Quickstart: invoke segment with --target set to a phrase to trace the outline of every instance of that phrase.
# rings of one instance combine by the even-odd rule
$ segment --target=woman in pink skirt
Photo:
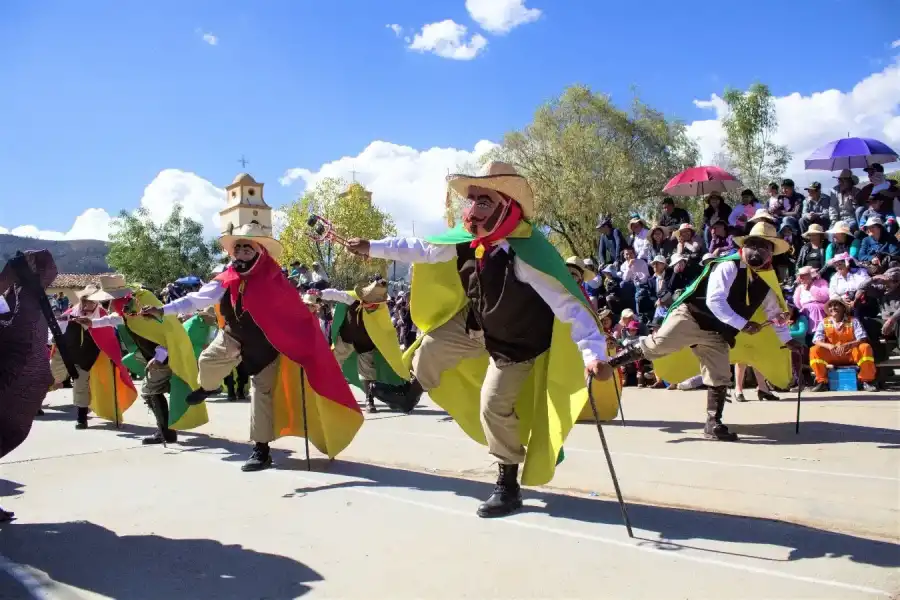
[[[824,307],[829,298],[828,282],[821,278],[812,266],[804,266],[798,270],[793,299],[795,305],[799,311],[808,317],[810,324],[810,330],[814,330],[825,317]]]

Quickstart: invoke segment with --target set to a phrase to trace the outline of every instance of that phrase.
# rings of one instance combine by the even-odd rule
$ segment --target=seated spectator
[[[634,248],[626,247],[623,252],[624,259],[620,268],[619,274],[622,284],[628,283],[635,284],[642,284],[647,282],[649,278],[649,267],[646,261],[636,258]]]
[[[778,235],[788,243],[790,247],[789,251],[775,256],[772,263],[777,275],[779,281],[782,282],[789,280],[794,274],[796,266],[796,259],[799,254],[803,239],[795,228],[791,221],[785,221],[778,230]]]
[[[859,180],[850,169],[843,169],[837,178],[837,185],[833,187],[834,192],[831,197],[831,202],[829,210],[829,216],[833,227],[841,222],[846,223],[849,228],[856,230],[858,226],[856,217],[857,197],[859,190],[856,186]]]
[[[868,208],[859,213],[860,218],[859,223],[860,228],[864,228],[866,223],[874,217],[881,220],[883,226],[892,235],[896,233],[896,215],[891,211],[886,197],[882,194],[878,193],[870,197],[868,201]]]
[[[784,198],[780,197],[780,187],[776,182],[771,182],[767,187],[767,194],[768,196],[765,205],[766,210],[772,215],[779,219],[783,212],[783,211],[789,208],[789,205]]]
[[[592,258],[585,258],[583,261],[586,271],[594,274],[593,278],[586,278],[584,282],[584,288],[590,300],[594,310],[598,310],[599,306],[599,299],[601,295],[603,277],[597,272],[597,268]]]
[[[858,378],[866,392],[874,392],[878,389],[874,384],[876,376],[876,370],[873,351],[867,339],[866,333],[859,321],[850,316],[848,307],[842,300],[833,298],[825,305],[827,316],[816,329],[813,338],[813,346],[810,350],[810,364],[815,374],[816,383],[812,392],[828,391],[828,365],[836,366],[855,365],[859,367]]]
[[[611,217],[601,215],[595,228],[599,235],[598,248],[598,256],[599,266],[601,270],[608,265],[614,265],[617,270],[622,257],[622,251],[627,245],[625,237],[620,230],[614,227]]]
[[[808,230],[801,236],[808,241],[801,247],[796,263],[797,269],[807,266],[820,271],[825,266],[826,262],[825,256],[827,243],[825,240],[825,232],[822,226],[816,223],[810,225]]]
[[[757,199],[754,192],[750,189],[744,189],[741,193],[740,204],[734,207],[728,218],[729,227],[730,226],[742,234],[749,230],[750,226],[749,221],[758,211],[764,209]]]
[[[732,213],[732,207],[725,202],[719,193],[715,192],[708,195],[706,199],[706,206],[703,213],[703,228],[704,240],[708,241],[709,237],[709,230],[712,223],[716,220],[724,220],[727,224]]]
[[[675,241],[669,237],[667,228],[657,225],[650,232],[649,240],[650,244],[650,248],[653,256],[663,256],[668,257],[673,253],[676,245]]]
[[[716,219],[710,225],[710,231],[708,247],[708,253],[716,257],[724,256],[736,252],[736,246],[734,245],[732,236],[728,234],[727,222],[721,219]]]
[[[826,248],[825,259],[827,264],[838,254],[848,253],[852,258],[857,258],[860,246],[860,240],[854,237],[851,228],[847,223],[842,221],[837,223],[825,233],[831,235],[831,242]]]
[[[585,286],[585,279],[593,280],[596,276],[595,273],[587,269],[583,260],[574,256],[566,259],[566,266],[578,285],[582,292],[586,301],[590,304],[591,299]]]
[[[645,315],[642,308],[642,320],[649,323],[661,316],[665,316],[665,310],[671,303],[673,299],[670,284],[670,278],[667,272],[667,259],[660,255],[655,257],[651,262],[651,267],[654,272],[649,281],[648,290],[648,298],[652,305]]]
[[[700,260],[706,251],[703,241],[695,233],[693,226],[689,222],[681,225],[673,234],[673,238],[676,240],[675,253],[679,254],[687,260],[689,264],[699,265]]]
[[[747,223],[748,227],[751,227],[760,221],[769,223],[774,226],[778,225],[777,224],[777,220],[768,210],[764,209],[758,209],[748,221]]]
[[[641,261],[649,262],[653,256],[649,239],[649,228],[645,222],[637,215],[633,215],[629,222],[629,227],[631,234],[628,239],[629,244],[634,251],[636,258],[643,260]]]
[[[684,208],[676,207],[673,199],[669,197],[663,199],[661,206],[661,214],[658,224],[669,229],[673,229],[684,223],[690,223],[691,219],[690,215]]]
[[[808,196],[803,202],[802,213],[800,221],[800,230],[806,232],[812,224],[819,224],[822,230],[827,229],[830,225],[830,220],[829,211],[831,207],[832,201],[830,196],[822,194],[822,186],[820,182],[813,182],[806,189]]]
[[[885,179],[884,168],[881,164],[875,163],[864,169],[869,178],[869,182],[860,188],[856,204],[865,206],[876,195],[880,196],[884,211],[895,216],[900,214],[900,187],[896,181]],[[858,214],[859,222],[864,222],[868,219]],[[896,229],[889,227],[890,234],[896,233]],[[882,215],[887,225],[887,216],[882,214]]]
[[[870,277],[867,271],[857,265],[856,261],[848,254],[836,255],[830,265],[836,270],[829,282],[829,295],[831,299],[840,299],[848,303],[852,302],[858,290]]]
[[[900,267],[895,267],[887,270],[884,274],[874,276],[860,287],[856,294],[853,307],[853,316],[860,320],[868,336],[876,357],[876,361],[884,360],[888,354],[886,346],[880,342],[882,338],[896,342],[900,336]]]
[[[696,277],[691,275],[691,270],[688,269],[688,263],[686,257],[676,253],[670,257],[669,265],[672,271],[669,282],[669,289],[676,290],[685,290]],[[672,293],[677,296],[677,292]]]
[[[783,179],[781,187],[781,193],[780,197],[785,207],[781,211],[780,215],[774,215],[779,218],[782,224],[789,223],[798,234],[801,230],[799,220],[802,215],[802,210],[805,198],[804,196],[795,190],[795,185],[793,179]]]
[[[804,266],[797,270],[797,279],[793,296],[793,302],[797,309],[809,319],[810,325],[814,330],[825,316],[824,307],[830,297],[828,282],[821,278],[816,269],[809,266]]]
[[[900,265],[900,248],[896,239],[889,235],[885,228],[884,223],[880,217],[874,216],[868,219],[863,228],[867,236],[861,243],[858,258],[860,262],[871,265],[870,273],[882,272],[891,266]]]
[[[797,391],[800,384],[798,377],[803,378],[803,366],[809,364],[808,349],[811,343],[811,333],[815,329],[810,327],[809,319],[805,314],[801,313],[795,305],[789,301],[788,306],[789,311],[787,321],[792,339],[803,347],[801,352],[791,352],[793,374],[791,390],[793,392]]]
[[[616,330],[617,332],[617,337],[621,345],[627,338],[629,324],[636,331],[638,335],[648,335],[647,329],[637,318],[633,310],[627,308],[622,311]]]

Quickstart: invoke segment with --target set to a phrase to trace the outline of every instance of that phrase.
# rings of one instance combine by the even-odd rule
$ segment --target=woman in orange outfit
[[[839,366],[856,364],[859,368],[858,378],[862,383],[863,390],[871,392],[878,390],[875,385],[876,371],[872,347],[867,342],[867,335],[859,321],[850,315],[847,305],[842,300],[834,298],[828,301],[825,306],[826,317],[817,326],[813,339],[813,346],[810,350],[810,364],[815,374],[816,384],[811,391],[820,392],[828,390],[827,368],[829,364]]]

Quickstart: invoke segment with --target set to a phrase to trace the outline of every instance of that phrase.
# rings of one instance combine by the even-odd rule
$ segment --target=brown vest
[[[70,323],[67,328],[63,336],[69,355],[77,366],[86,371],[90,371],[98,357],[100,352],[89,331],[74,323]]]
[[[347,307],[346,314],[343,322],[339,331],[339,335],[345,342],[353,345],[356,352],[360,354],[369,352],[375,349],[375,345],[365,327],[359,301],[358,301]]]
[[[240,343],[242,363],[250,376],[257,375],[277,358],[279,353],[271,344],[255,322],[250,314],[242,309],[242,298],[240,294],[234,307],[231,303],[230,294],[227,290],[220,301],[219,308],[225,322],[224,331]]]
[[[728,293],[727,302],[734,312],[745,319],[751,319],[757,310],[762,304],[770,289],[767,283],[760,277],[751,275],[748,294],[748,279],[745,267],[740,269]],[[706,304],[708,279],[708,274],[698,284],[694,292],[686,301],[687,308],[702,330],[713,331],[722,335],[732,348],[735,344],[735,339],[739,331],[716,318]],[[723,268],[721,263],[712,268]]]

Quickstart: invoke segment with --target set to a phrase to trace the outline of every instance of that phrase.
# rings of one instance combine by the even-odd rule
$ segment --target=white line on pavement
[[[43,588],[42,584],[33,576],[29,573],[27,569],[20,565],[11,561],[0,553],[0,570],[6,573],[23,587],[28,594],[35,600],[53,600],[54,596]]]
[[[900,477],[894,477],[866,474],[827,471],[742,463],[734,463],[701,459],[672,457],[628,452],[614,451],[611,453],[616,456],[639,458],[654,460],[703,464],[714,465],[731,468],[735,467],[809,474],[815,475],[896,482],[900,482]],[[447,440],[458,442],[463,439],[435,434],[430,434],[398,431],[391,434],[395,434]],[[566,452],[597,454],[603,454],[602,450],[594,450],[575,448],[564,446]]]

